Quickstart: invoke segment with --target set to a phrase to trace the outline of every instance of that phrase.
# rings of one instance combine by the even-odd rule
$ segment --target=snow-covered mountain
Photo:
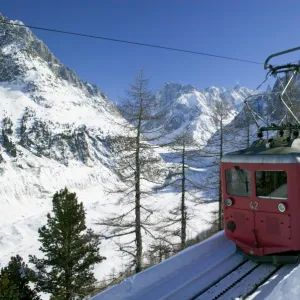
[[[221,100],[222,95],[228,99],[232,106],[231,116],[227,120],[229,123],[241,109],[243,105],[243,100],[252,92],[247,88],[236,85],[232,90],[227,90],[224,88],[218,88],[212,86],[202,90],[198,90],[191,85],[184,85],[173,83],[166,83],[156,94],[156,99],[162,106],[160,113],[165,113],[166,117],[162,121],[148,122],[145,128],[154,130],[163,127],[164,131],[163,137],[155,141],[158,143],[163,143],[171,140],[176,136],[182,134],[183,130],[187,130],[189,135],[196,141],[207,141],[216,129],[211,117],[212,115],[212,109],[216,102],[222,101]],[[205,130],[205,128],[209,128],[209,130]]]
[[[66,67],[54,56],[43,42],[37,39],[29,28],[0,24],[0,119],[2,131],[0,137],[2,149],[0,202],[11,202],[26,196],[42,197],[44,192],[53,190],[53,188],[67,184],[71,188],[83,180],[87,185],[92,183],[92,177],[103,182],[108,174],[112,175],[113,158],[110,154],[108,135],[112,135],[122,128],[113,126],[111,120],[118,118],[122,121],[116,109],[98,87],[84,82],[72,71]],[[85,168],[87,174],[81,176],[86,178],[77,180],[75,170],[80,167]],[[66,168],[76,168],[67,176]],[[48,176],[50,180],[43,181],[43,176]],[[0,15],[0,20],[7,20]]]
[[[115,161],[110,149],[110,137],[121,132],[123,127],[115,124],[114,120],[121,124],[125,121],[119,114],[115,107],[98,87],[82,81],[75,73],[63,65],[50,51],[29,29],[23,27],[0,24],[0,187],[0,245],[1,249],[0,266],[6,265],[12,255],[20,254],[26,260],[29,254],[38,254],[38,228],[45,224],[46,214],[51,211],[53,194],[58,190],[65,187],[77,193],[79,200],[83,201],[86,209],[88,226],[96,226],[92,224],[103,214],[107,212],[106,204],[111,198],[105,194],[105,188],[110,186],[111,182],[117,183],[119,179],[114,170]],[[103,244],[101,254],[109,258],[113,249]],[[113,260],[110,259],[106,266],[114,266]],[[8,21],[5,17],[0,16],[0,21]],[[104,266],[101,274],[108,269]]]

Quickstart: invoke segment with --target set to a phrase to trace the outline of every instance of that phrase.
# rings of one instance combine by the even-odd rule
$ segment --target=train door
[[[249,209],[252,200],[253,188],[251,173],[247,166],[241,167],[234,166],[230,167],[224,167],[224,177],[225,185],[223,185],[224,211],[225,224],[226,233],[229,238],[234,239],[237,244],[241,242],[251,247],[255,246],[255,239],[253,234],[254,222],[254,216],[253,211]]]
[[[254,185],[254,192],[255,194],[252,201],[250,202],[249,207],[253,212],[254,224],[254,236],[256,240],[257,247],[261,248],[272,247],[284,247],[288,245],[291,238],[291,222],[289,213],[287,212],[288,190],[288,183],[289,179],[287,170],[282,169],[277,166],[272,167],[261,170],[255,170],[253,176],[255,182]]]

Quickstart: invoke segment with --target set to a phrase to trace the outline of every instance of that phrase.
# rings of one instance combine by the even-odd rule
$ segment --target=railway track
[[[157,297],[161,300],[194,300],[241,299],[245,299],[249,296],[263,284],[267,282],[267,280],[283,266],[277,266],[269,264],[263,264],[244,259],[238,254],[234,253],[222,262],[215,265],[205,272],[203,272],[182,284],[163,297]],[[199,286],[205,287],[199,290]]]
[[[244,299],[250,295],[261,285],[265,282],[275,273],[282,267],[282,265],[278,266],[267,264],[262,264],[253,262],[249,260],[245,260],[234,268],[230,273],[225,274],[215,282],[214,282],[198,293],[189,299],[192,300],[205,300],[212,299],[210,300],[225,299]]]
[[[188,280],[183,283],[179,285],[168,294],[157,298],[163,300],[173,300],[194,299],[192,295],[198,295],[199,289],[199,285],[208,287],[219,282],[220,280],[233,272],[242,265],[244,264],[244,260],[240,254],[233,253],[223,258],[223,260],[208,268],[199,273],[199,270]],[[212,282],[212,278],[216,279]],[[184,273],[181,275],[184,276]]]

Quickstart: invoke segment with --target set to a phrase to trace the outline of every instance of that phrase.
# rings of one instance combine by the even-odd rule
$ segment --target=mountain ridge
[[[19,48],[15,48],[17,50],[33,52],[37,55],[43,60],[47,62],[49,67],[54,73],[73,84],[81,88],[85,87],[89,93],[93,96],[100,96],[106,99],[108,99],[107,95],[101,91],[97,85],[81,80],[79,76],[73,71],[60,62],[45,44],[41,40],[37,38],[29,28],[21,26],[14,26],[1,23],[0,28],[3,34],[0,34],[0,42],[3,46],[7,43],[11,42],[12,38],[19,42]],[[14,24],[25,25],[22,21],[11,21],[0,13],[0,21],[5,22],[13,23]]]
[[[236,86],[230,90],[223,88],[218,88],[213,86],[203,89],[198,89],[191,85],[184,85],[176,83],[168,83],[164,84],[162,88],[155,93],[156,101],[161,102],[162,110],[167,116],[163,121],[149,122],[144,126],[150,130],[156,130],[161,127],[164,128],[163,137],[156,140],[155,143],[160,144],[172,141],[176,136],[180,136],[183,132],[187,131],[187,134],[191,136],[194,141],[202,144],[206,142],[216,130],[215,125],[212,120],[213,108],[217,102],[222,101],[222,97],[225,96],[232,106],[231,115],[226,122],[230,122],[241,109],[244,104],[243,100],[253,92],[245,87]],[[204,129],[210,127],[210,132]]]

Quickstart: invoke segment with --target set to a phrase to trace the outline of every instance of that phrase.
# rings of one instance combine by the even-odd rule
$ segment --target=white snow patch
[[[110,288],[92,298],[92,300],[116,300],[159,299],[167,297],[176,288],[192,279],[196,269],[199,274],[204,274],[230,254],[235,253],[235,245],[225,237],[224,232],[220,232],[212,237],[196,245],[190,247],[182,251],[176,255],[167,259],[159,264],[126,279],[121,283]],[[199,291],[202,288],[200,284]]]
[[[266,298],[264,299],[269,300],[284,300],[288,299],[293,300],[300,299],[300,290],[299,286],[300,274],[300,266],[299,266],[293,270],[282,279],[278,284],[270,295]]]

